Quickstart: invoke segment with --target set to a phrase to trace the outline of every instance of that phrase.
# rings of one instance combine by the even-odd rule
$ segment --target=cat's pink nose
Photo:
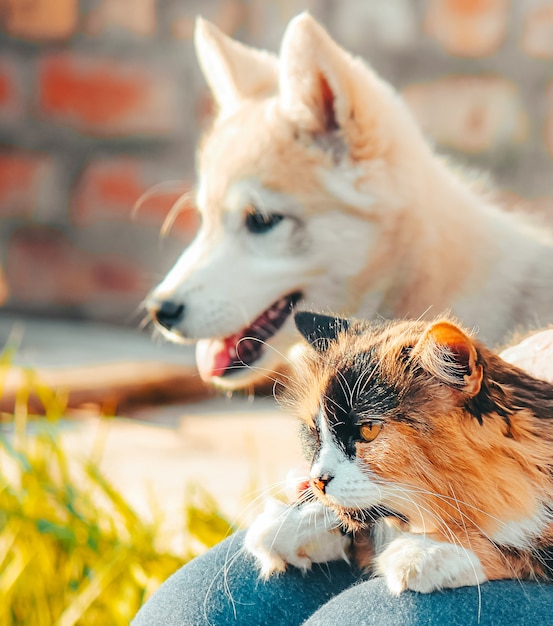
[[[314,488],[318,489],[320,491],[324,494],[326,490],[328,484],[334,477],[328,474],[323,474],[317,478],[313,478],[311,481]]]

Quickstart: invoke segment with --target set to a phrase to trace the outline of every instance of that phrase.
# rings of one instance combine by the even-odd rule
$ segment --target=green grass
[[[60,441],[55,424],[65,411],[64,396],[41,385],[32,372],[26,372],[13,415],[3,415],[3,420],[12,422],[0,434],[0,624],[7,626],[127,625],[141,605],[166,578],[196,554],[198,544],[209,548],[234,530],[212,498],[199,487],[192,487],[184,504],[186,522],[183,530],[187,545],[184,554],[176,554],[160,540],[160,522],[147,522],[136,514],[123,495],[114,488],[91,461],[77,462],[67,454]],[[26,413],[31,392],[39,397],[45,408],[46,417],[33,419]],[[0,387],[10,366],[12,357],[8,347],[0,359]],[[35,434],[28,434],[30,422]]]

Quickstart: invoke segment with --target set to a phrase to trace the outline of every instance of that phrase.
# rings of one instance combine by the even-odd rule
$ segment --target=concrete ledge
[[[105,412],[124,410],[135,404],[168,401],[188,401],[210,396],[211,391],[200,379],[195,364],[193,346],[178,346],[166,343],[157,343],[147,334],[135,330],[93,323],[30,318],[24,319],[4,314],[0,319],[0,342],[12,355],[6,368],[0,410],[13,411],[17,390],[26,384],[35,389],[30,398],[30,409],[40,412],[44,410],[36,392],[37,384],[67,395],[69,407],[77,407],[88,404],[96,405]]]

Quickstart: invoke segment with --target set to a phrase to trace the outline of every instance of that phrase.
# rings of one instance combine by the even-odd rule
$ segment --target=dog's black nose
[[[171,301],[162,301],[157,308],[153,309],[151,313],[155,320],[162,326],[169,330],[170,330],[182,320],[184,316],[184,312],[185,308],[183,304]]]

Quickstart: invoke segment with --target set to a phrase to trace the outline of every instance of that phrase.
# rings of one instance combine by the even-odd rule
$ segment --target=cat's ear
[[[340,332],[348,331],[350,325],[348,320],[306,311],[300,311],[295,314],[294,318],[297,329],[304,338],[313,348],[319,352],[325,352],[332,343],[336,341]]]
[[[418,359],[421,366],[432,375],[451,387],[462,391],[472,397],[476,396],[480,391],[483,375],[482,365],[478,363],[478,353],[472,339],[456,325],[448,321],[440,321],[432,324],[425,332],[413,350],[412,356]]]
[[[208,21],[197,17],[195,28],[195,44],[196,52],[202,71],[222,115],[228,115],[235,111],[243,100],[275,92],[278,86],[278,61],[275,55],[246,46],[230,38]]]

